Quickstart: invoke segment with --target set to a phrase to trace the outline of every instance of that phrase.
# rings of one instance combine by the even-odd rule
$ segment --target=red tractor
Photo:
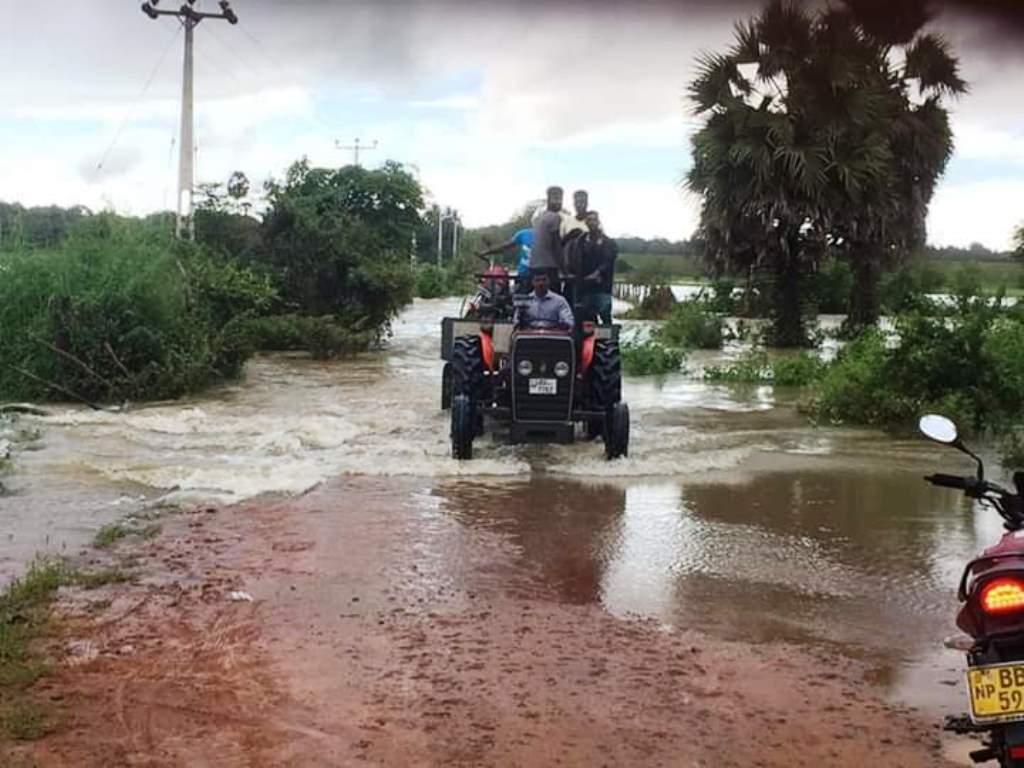
[[[514,305],[527,299],[513,295],[507,271],[502,279],[493,267],[481,275],[481,287],[465,318],[443,318],[441,356],[445,361],[442,378],[442,407],[451,411],[452,457],[462,460],[472,458],[473,442],[489,424],[504,432],[509,442],[574,442],[578,424],[588,439],[602,438],[608,460],[628,455],[630,421],[628,405],[621,400],[621,367],[618,344],[619,325],[601,326],[580,321],[571,329],[537,325],[518,327],[514,321]]]

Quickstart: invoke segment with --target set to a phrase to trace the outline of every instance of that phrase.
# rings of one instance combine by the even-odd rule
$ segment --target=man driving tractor
[[[526,303],[517,308],[515,319],[515,324],[530,327],[559,327],[570,330],[574,325],[574,319],[571,307],[564,297],[550,290],[548,274],[544,271],[538,271],[533,275],[532,284],[534,289]]]

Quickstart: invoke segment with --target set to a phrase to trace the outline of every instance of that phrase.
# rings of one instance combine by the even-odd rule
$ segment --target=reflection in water
[[[600,599],[605,558],[601,551],[601,543],[618,523],[624,510],[626,492],[615,486],[550,479],[541,481],[488,484],[478,483],[446,483],[435,488],[435,493],[444,498],[444,509],[467,525],[479,526],[504,535],[515,548],[520,561],[514,573],[507,574],[506,585],[513,590],[523,589],[518,573],[528,580],[527,589],[534,593],[548,594],[570,603],[588,603]]]
[[[464,525],[499,534],[512,544],[516,560],[505,588],[572,602],[596,602],[615,615],[651,618],[670,626],[700,629],[733,640],[812,642],[876,660],[879,684],[913,687],[903,698],[934,700],[952,712],[959,693],[939,683],[957,664],[938,650],[941,638],[953,630],[954,589],[962,567],[981,542],[994,539],[990,516],[974,517],[959,497],[924,484],[921,465],[904,470],[771,471],[745,476],[734,482],[630,479],[618,485],[584,484],[551,477],[494,485],[445,482],[432,492],[443,499],[441,509]]]

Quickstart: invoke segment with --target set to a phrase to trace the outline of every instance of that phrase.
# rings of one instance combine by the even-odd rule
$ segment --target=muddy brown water
[[[481,438],[473,462],[455,463],[448,457],[447,420],[439,409],[438,319],[459,309],[456,301],[419,301],[398,320],[388,349],[350,361],[319,363],[294,355],[261,356],[249,364],[244,380],[191,399],[107,414],[60,406],[48,418],[24,420],[44,433],[38,449],[17,454],[17,473],[5,480],[13,493],[0,498],[0,581],[20,572],[37,552],[71,553],[82,548],[101,525],[125,515],[166,505],[227,504],[269,494],[298,494],[328,480],[399,476],[420,486],[418,493],[396,492],[396,505],[411,509],[418,538],[407,551],[425,579],[494,585],[557,601],[598,604],[614,616],[651,618],[669,627],[694,627],[730,639],[808,643],[873,660],[873,680],[894,698],[939,713],[959,711],[963,700],[959,655],[941,649],[941,638],[953,632],[954,590],[964,561],[1000,533],[996,515],[973,508],[953,492],[929,487],[920,477],[929,471],[969,472],[970,463],[956,454],[913,437],[893,438],[874,431],[810,427],[793,407],[799,393],[756,387],[712,386],[686,375],[625,380],[624,393],[634,415],[630,458],[607,464],[599,444],[510,447]],[[477,530],[504,537],[509,555],[494,563],[462,562],[459,537]],[[693,355],[691,369],[737,356],[743,348],[733,344],[721,352]]]

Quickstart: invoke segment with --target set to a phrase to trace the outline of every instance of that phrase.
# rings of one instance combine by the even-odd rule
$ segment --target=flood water
[[[970,472],[970,461],[947,449],[914,438],[896,439],[874,431],[810,427],[793,407],[799,393],[755,387],[715,386],[684,375],[626,380],[623,387],[633,415],[630,458],[607,464],[600,444],[509,447],[481,437],[471,463],[450,460],[447,419],[439,408],[438,320],[458,310],[456,300],[419,301],[398,319],[388,349],[353,360],[322,363],[294,355],[262,356],[249,363],[244,380],[187,400],[111,414],[58,406],[48,418],[23,418],[22,424],[43,431],[38,449],[17,454],[17,472],[4,480],[13,493],[0,497],[0,582],[18,573],[37,552],[71,552],[85,546],[98,527],[125,514],[165,504],[232,503],[264,494],[295,494],[338,477],[399,476],[421,479],[424,491],[414,499],[425,518],[442,515],[467,530],[484,529],[504,537],[516,554],[515,585],[554,600],[598,604],[617,617],[639,616],[673,627],[694,627],[731,639],[808,643],[876,660],[877,681],[896,699],[948,713],[960,709],[959,655],[941,650],[941,638],[952,633],[956,583],[965,560],[999,535],[999,518],[921,480],[926,472]],[[734,345],[721,352],[696,354],[690,368],[740,354]]]

